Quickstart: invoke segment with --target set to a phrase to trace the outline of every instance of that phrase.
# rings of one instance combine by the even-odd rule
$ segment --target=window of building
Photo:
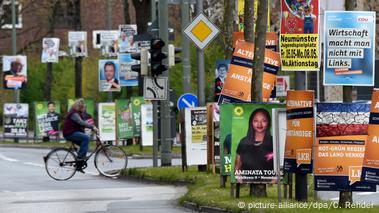
[[[8,0],[2,0],[4,1],[0,1],[0,25],[2,29],[12,29],[12,1]],[[16,23],[15,27],[19,29],[22,28],[22,20],[21,11],[22,7],[20,2],[16,1],[15,0],[16,18]]]

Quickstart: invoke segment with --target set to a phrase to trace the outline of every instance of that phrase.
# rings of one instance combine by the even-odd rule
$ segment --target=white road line
[[[25,162],[22,164],[29,165],[40,167],[45,167],[45,165],[41,164],[34,163],[30,162]]]
[[[378,194],[379,192],[358,192],[360,193],[356,193],[356,195],[367,195]]]
[[[5,155],[1,154],[0,155],[0,159],[1,159],[11,162],[15,162],[19,161],[19,160],[7,157]]]

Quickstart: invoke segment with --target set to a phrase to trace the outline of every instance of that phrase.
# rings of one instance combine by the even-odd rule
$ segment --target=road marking
[[[29,165],[40,167],[45,167],[45,165],[41,164],[34,163],[30,162],[25,162],[22,164]]]
[[[19,161],[19,160],[11,158],[9,158],[4,155],[0,154],[0,159],[1,159],[11,162],[15,162]]]
[[[356,195],[363,195],[361,196],[366,195],[370,195],[379,193],[379,192],[358,192],[360,193],[356,193]]]

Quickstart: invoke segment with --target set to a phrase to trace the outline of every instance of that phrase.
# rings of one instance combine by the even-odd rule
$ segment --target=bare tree
[[[262,102],[262,94],[263,72],[264,65],[265,47],[266,35],[268,14],[267,12],[268,8],[268,4],[267,0],[259,0],[258,5],[258,14],[256,26],[256,32],[254,50],[254,54],[253,65],[254,63],[253,71],[251,91],[252,101],[258,102]],[[251,194],[258,197],[266,197],[267,195],[266,188],[266,184],[252,184],[251,189]],[[253,34],[254,23],[249,23],[247,27],[245,24],[245,38],[246,40],[246,30]],[[250,8],[246,9],[246,0],[245,3],[245,15],[246,16],[246,10],[250,16],[250,11],[253,15],[253,10]],[[246,24],[246,19],[253,19],[251,17],[245,17],[245,22]],[[253,3],[249,3],[249,7],[253,7]],[[252,35],[247,35],[248,37]]]
[[[237,17],[236,0],[225,0],[225,4],[224,23],[224,30],[222,30],[226,33],[224,35],[225,49],[225,58],[231,58],[233,53],[232,40],[232,36],[233,32],[237,31]]]

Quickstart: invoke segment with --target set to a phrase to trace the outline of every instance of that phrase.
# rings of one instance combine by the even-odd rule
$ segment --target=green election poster
[[[231,127],[232,123],[231,122],[232,116],[233,104],[222,104],[220,107],[220,141],[221,163],[221,175],[230,175],[231,169],[231,142],[232,137],[231,132]]]
[[[138,137],[141,136],[141,104],[144,104],[145,102],[143,97],[132,97],[131,100],[133,125],[133,133],[134,137]]]
[[[273,108],[282,108],[286,106],[278,104],[252,104],[234,104],[232,115],[232,145],[231,150],[232,166],[231,179],[232,183],[271,183],[276,180],[276,174],[274,168],[274,162],[276,162],[276,155],[273,148],[274,144],[273,141],[271,125],[272,111]]]
[[[54,101],[46,102],[48,101],[45,101],[41,102],[34,102],[35,116],[35,135],[38,137],[44,137],[52,135],[56,135],[59,134],[59,126],[61,118],[60,103],[59,101]]]
[[[118,139],[129,139],[133,137],[133,123],[132,114],[131,112],[129,100],[125,99],[118,99],[120,100],[116,100],[116,111],[117,115],[116,119],[117,127],[117,133]]]

